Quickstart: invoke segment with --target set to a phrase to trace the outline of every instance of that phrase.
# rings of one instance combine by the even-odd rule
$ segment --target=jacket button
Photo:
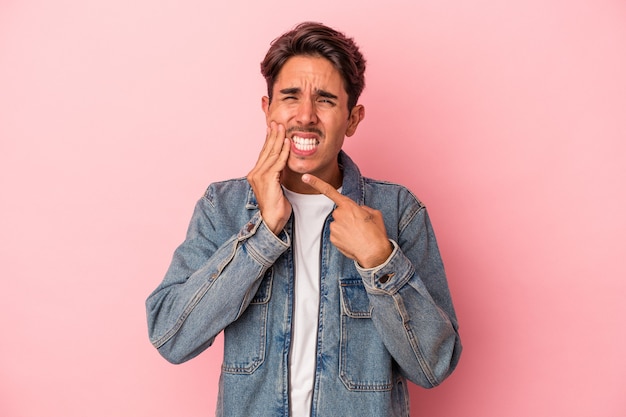
[[[391,277],[390,274],[385,274],[379,278],[379,282],[383,284],[387,283]]]

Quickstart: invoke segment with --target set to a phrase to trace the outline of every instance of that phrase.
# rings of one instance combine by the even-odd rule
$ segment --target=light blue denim
[[[340,253],[329,241],[330,214],[323,228],[320,254],[310,254],[320,258],[320,299],[317,336],[317,350],[311,416],[320,417],[409,416],[409,403],[406,379],[427,388],[439,385],[455,368],[462,350],[456,318],[439,252],[426,208],[412,193],[402,186],[362,177],[357,167],[343,151],[339,156],[344,175],[342,193],[357,202],[382,211],[389,238],[395,249],[384,265],[371,269],[363,269]],[[294,297],[294,264],[291,245],[293,233],[292,219],[277,237],[262,222],[254,194],[245,178],[211,184],[197,204],[184,242],[176,250],[164,280],[146,301],[150,341],[169,362],[178,363],[191,359],[210,346],[219,332],[224,331],[224,355],[219,385],[217,416],[236,417],[289,416],[289,363]]]

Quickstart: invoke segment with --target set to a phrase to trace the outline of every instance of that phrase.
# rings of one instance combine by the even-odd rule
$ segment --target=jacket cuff
[[[355,260],[355,266],[363,281],[367,291],[372,293],[381,292],[393,294],[399,291],[408,281],[412,275],[414,269],[412,264],[404,255],[396,242],[390,239],[393,247],[392,253],[384,263],[376,267],[370,268],[362,268]]]
[[[283,231],[277,236],[270,230],[263,220],[259,211],[243,226],[238,235],[238,240],[243,241],[251,257],[255,258],[258,262],[267,267],[272,266],[275,262],[291,245],[291,241],[289,235]]]

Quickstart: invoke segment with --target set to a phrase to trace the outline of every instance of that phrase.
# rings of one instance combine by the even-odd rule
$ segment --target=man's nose
[[[297,122],[302,125],[308,125],[317,123],[316,107],[313,100],[306,99],[300,101],[297,111]]]

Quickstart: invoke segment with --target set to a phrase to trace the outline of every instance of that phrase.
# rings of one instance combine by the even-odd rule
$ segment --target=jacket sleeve
[[[384,343],[406,377],[422,387],[429,388],[439,385],[455,368],[460,356],[462,348],[458,331],[458,326],[442,262],[431,224],[425,207],[418,201],[401,214],[397,241],[391,240],[395,248],[386,262],[377,267],[369,269],[357,268],[363,280],[372,308],[372,320]]]
[[[277,237],[267,228],[258,211],[231,237],[224,239],[222,227],[225,215],[204,196],[196,205],[185,240],[175,251],[171,264],[162,282],[147,299],[146,304],[149,338],[162,356],[172,363],[181,363],[196,356],[212,344],[217,334],[234,321],[243,313],[256,293],[265,272],[290,245],[289,237],[284,233]]]

